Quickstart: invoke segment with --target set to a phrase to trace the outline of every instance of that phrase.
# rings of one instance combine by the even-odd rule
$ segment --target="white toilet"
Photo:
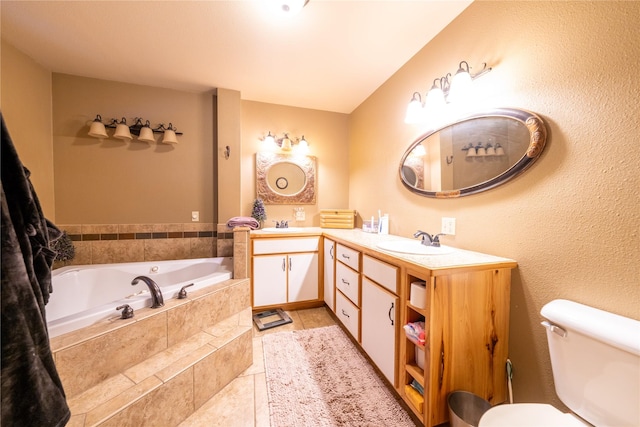
[[[546,328],[556,393],[560,399],[573,413],[564,413],[549,404],[507,404],[495,406],[487,411],[479,421],[479,427],[559,427],[586,426],[609,427],[640,426],[640,321],[631,319],[566,300],[555,300],[543,306],[541,313],[548,321],[541,322]]]

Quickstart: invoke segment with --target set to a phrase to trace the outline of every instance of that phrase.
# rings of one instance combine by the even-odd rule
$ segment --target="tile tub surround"
[[[57,225],[60,229],[65,230],[73,242],[77,254],[73,260],[66,262],[56,263],[55,268],[68,265],[101,264],[128,262],[151,261],[196,258],[205,258],[230,255],[218,255],[217,247],[223,244],[233,249],[233,231],[219,235],[213,223],[176,223],[174,224],[68,224]],[[226,241],[219,244],[217,240]]]
[[[149,419],[157,420],[163,425],[175,425],[209,399],[250,365],[252,361],[250,287],[249,279],[234,279],[191,293],[186,300],[168,300],[163,308],[137,310],[134,319],[111,319],[50,340],[54,358],[72,409],[72,425],[141,425],[140,414]],[[124,409],[123,398],[132,405]],[[156,406],[162,413],[154,413]]]

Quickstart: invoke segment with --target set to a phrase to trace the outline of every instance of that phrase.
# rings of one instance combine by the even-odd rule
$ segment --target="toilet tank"
[[[548,320],[542,323],[546,328],[556,393],[565,405],[573,412],[595,426],[604,427],[640,426],[640,321],[635,320],[566,300],[554,300],[544,306],[540,313]]]

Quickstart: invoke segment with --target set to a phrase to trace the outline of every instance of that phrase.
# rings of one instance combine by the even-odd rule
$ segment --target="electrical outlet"
[[[441,233],[449,235],[455,235],[455,218],[446,217],[442,217]]]
[[[305,219],[305,212],[304,207],[297,207],[299,208],[294,208],[294,217],[296,221],[304,221]]]
[[[198,222],[199,220],[199,211],[192,211],[191,216],[192,223],[193,222]]]

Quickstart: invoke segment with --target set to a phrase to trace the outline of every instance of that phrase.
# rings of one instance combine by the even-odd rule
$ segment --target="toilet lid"
[[[481,418],[479,422],[479,427],[511,427],[515,426],[522,427],[583,427],[588,426],[570,413],[564,413],[552,406],[547,404],[505,404],[496,406],[488,410]]]

